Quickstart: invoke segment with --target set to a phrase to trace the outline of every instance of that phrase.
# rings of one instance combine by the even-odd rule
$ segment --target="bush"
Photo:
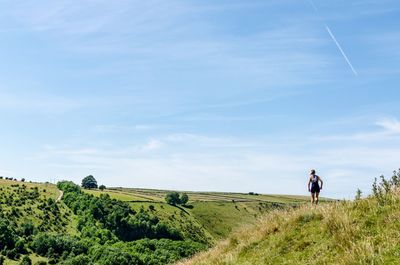
[[[15,245],[15,242],[17,238],[15,231],[12,228],[8,220],[0,218],[0,248],[1,250],[5,248],[9,249],[13,249]]]
[[[24,256],[21,262],[20,261],[20,265],[32,265],[32,261],[29,256]]]
[[[71,253],[75,255],[78,255],[83,253],[87,253],[87,247],[80,241],[76,238],[65,235],[55,235],[44,233],[42,233],[37,235],[34,239],[32,243],[32,247],[37,254],[51,258],[59,258],[64,252]]]
[[[106,186],[104,185],[100,185],[99,188],[102,192],[104,189],[106,189]]]
[[[377,199],[380,204],[385,204],[386,200],[387,200],[389,199],[389,195],[394,191],[400,189],[400,168],[399,171],[394,171],[393,174],[392,179],[388,180],[383,176],[380,177],[380,181],[379,183],[376,177],[375,180],[372,186],[372,188],[373,196]]]

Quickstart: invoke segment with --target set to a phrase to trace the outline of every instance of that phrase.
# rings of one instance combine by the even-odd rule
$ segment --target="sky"
[[[145,0],[96,1],[2,0],[0,6],[0,174],[35,181],[55,181],[66,179],[79,183],[83,177],[93,174],[100,185],[204,191],[225,191],[307,195],[308,170],[315,168],[325,183],[322,196],[336,198],[353,198],[358,187],[368,195],[374,178],[383,174],[389,177],[400,165],[400,49],[400,7],[395,0],[313,0],[240,0]]]

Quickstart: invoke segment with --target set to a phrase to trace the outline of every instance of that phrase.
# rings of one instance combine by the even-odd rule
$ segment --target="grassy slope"
[[[37,226],[43,225],[43,229],[48,232],[61,232],[69,234],[77,234],[75,217],[69,209],[60,201],[58,205],[60,209],[60,213],[55,216],[41,209],[40,205],[44,200],[51,199],[55,200],[59,197],[60,193],[56,186],[52,184],[24,182],[0,179],[0,206],[2,214],[9,220],[15,223],[18,228],[25,222],[31,221],[33,223]],[[39,197],[34,199],[27,199],[26,194],[22,191],[32,192],[36,187],[39,193]],[[39,261],[46,261],[48,259],[32,254],[30,256],[34,264]],[[8,265],[19,264],[20,261],[11,260],[7,259],[4,264]],[[57,221],[62,223],[62,228],[56,225]],[[12,214],[13,209],[18,215]]]
[[[209,251],[200,254],[189,260],[178,263],[182,265],[260,264],[400,264],[400,224],[399,220],[400,214],[400,193],[393,194],[382,206],[374,197],[354,202],[339,202],[320,205],[316,207],[304,205],[296,209],[288,210],[276,210],[262,217],[255,226],[250,226],[232,235],[226,240],[222,241]]]
[[[60,194],[60,192],[55,185],[51,184],[23,182],[0,179],[0,206],[3,215],[11,221],[15,222],[18,226],[24,222],[29,221],[33,222],[37,226],[43,225],[43,228],[48,232],[65,232],[71,234],[76,233],[76,221],[71,211],[60,201],[58,203],[60,210],[60,214],[56,216],[51,215],[41,208],[41,203],[49,199],[57,200]],[[39,198],[30,199],[28,198],[25,192],[32,192],[36,187],[39,193]],[[58,221],[63,223],[61,231],[59,227],[55,225]],[[17,215],[12,214],[13,208]]]
[[[166,204],[164,198],[168,191],[162,190],[139,189],[127,188],[112,188],[104,191],[94,190],[85,190],[85,192],[98,196],[102,193],[107,193],[113,198],[130,202],[133,209],[137,211],[142,207],[147,210],[150,207],[154,208],[151,212],[165,222],[181,230],[185,237],[197,240],[201,238],[210,243],[225,238],[234,230],[243,225],[254,223],[260,215],[264,214],[274,208],[284,204],[294,204],[303,203],[309,198],[302,196],[268,195],[253,195],[237,193],[201,192],[187,192],[190,198],[189,204],[191,208],[176,207]]]

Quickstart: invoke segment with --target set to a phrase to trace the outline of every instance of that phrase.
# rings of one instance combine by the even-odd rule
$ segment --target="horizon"
[[[112,187],[141,187],[150,189],[231,192],[296,195],[309,195],[306,188],[309,170],[314,167],[325,183],[320,196],[328,198],[353,198],[358,188],[369,195],[374,178],[384,174],[387,178],[400,167],[397,159],[400,155],[400,108],[398,104],[400,75],[399,28],[399,8],[395,0],[375,1],[324,1],[318,0],[286,1],[194,1],[172,0],[167,3],[159,0],[111,2],[107,1],[53,2],[48,0],[16,2],[7,0],[1,4],[0,29],[4,41],[0,45],[0,112],[2,116],[0,143],[3,148],[0,158],[0,175],[44,182],[66,179],[79,183],[84,176],[93,175],[100,184]]]

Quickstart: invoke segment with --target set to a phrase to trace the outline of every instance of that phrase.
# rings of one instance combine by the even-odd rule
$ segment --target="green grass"
[[[264,215],[255,225],[244,228],[232,234],[225,240],[220,241],[217,245],[208,251],[200,254],[191,259],[178,263],[182,265],[195,265],[268,264],[360,264],[400,264],[400,196],[400,192],[398,191],[387,196],[384,201],[379,202],[375,197],[353,202],[335,202],[322,204],[316,207],[308,204],[296,208],[276,210]]]
[[[213,243],[220,239],[225,238],[240,227],[244,225],[254,224],[259,216],[278,207],[288,204],[302,204],[310,199],[304,196],[276,195],[250,195],[246,193],[206,192],[196,192],[186,191],[190,199],[188,203],[189,207],[180,207],[172,206],[166,203],[164,199],[169,190],[159,190],[116,187],[118,188],[110,188],[103,191],[97,190],[83,190],[86,192],[95,196],[99,196],[103,193],[109,194],[111,198],[129,202],[132,208],[137,212],[141,208],[147,210],[164,222],[182,231],[184,237],[203,242]]]

